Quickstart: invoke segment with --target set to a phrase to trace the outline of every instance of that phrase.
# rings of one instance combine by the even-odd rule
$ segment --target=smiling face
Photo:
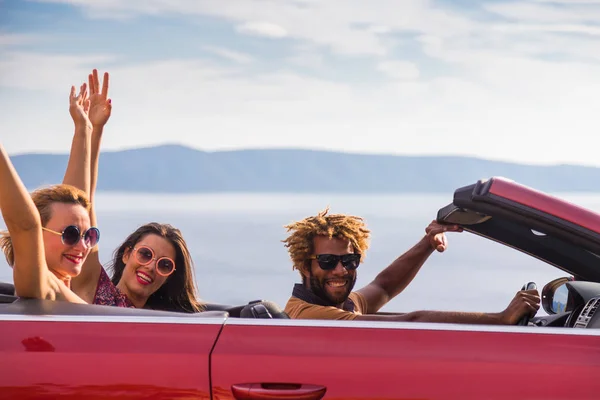
[[[355,285],[357,274],[356,270],[347,270],[339,261],[333,270],[326,271],[321,268],[316,260],[311,260],[310,270],[302,272],[305,278],[305,285],[315,294],[325,300],[337,306],[341,306],[345,302]],[[314,255],[325,254],[342,255],[354,253],[352,246],[348,240],[333,237],[331,239],[325,236],[317,236],[313,239],[314,251]]]
[[[144,247],[149,248],[153,251],[155,259],[146,265],[142,265],[136,256],[136,250],[130,248],[125,251],[122,260],[125,265],[121,278],[117,286],[120,290],[126,294],[136,307],[143,307],[150,296],[155,292],[167,281],[168,277],[158,274],[156,270],[156,264],[157,260],[163,257],[167,257],[172,260],[176,260],[176,250],[172,243],[168,240],[156,234],[147,234],[140,239],[133,247],[137,249]]]
[[[61,280],[67,280],[80,274],[83,263],[91,249],[87,247],[84,240],[80,240],[75,245],[71,246],[63,244],[60,235],[43,230],[43,236],[46,260],[49,269]],[[54,203],[50,205],[50,218],[44,227],[57,232],[62,232],[67,226],[72,225],[77,226],[82,233],[90,228],[90,221],[88,212],[84,207],[78,204],[58,203]]]

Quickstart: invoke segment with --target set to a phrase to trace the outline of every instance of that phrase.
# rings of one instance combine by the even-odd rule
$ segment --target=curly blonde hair
[[[314,244],[313,239],[317,236],[325,236],[329,238],[336,238],[348,240],[352,246],[355,252],[360,253],[363,260],[369,245],[370,231],[365,224],[363,218],[356,216],[341,214],[334,214],[328,215],[329,207],[314,216],[308,217],[300,221],[294,222],[285,226],[288,232],[293,231],[286,239],[282,241],[288,249],[293,264],[292,268],[301,271],[302,269],[306,270],[310,264],[310,257],[314,251]]]

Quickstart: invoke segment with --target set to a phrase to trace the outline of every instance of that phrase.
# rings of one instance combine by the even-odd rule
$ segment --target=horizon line
[[[544,167],[578,167],[598,169],[600,165],[580,164],[575,164],[562,162],[548,163],[526,163],[522,161],[512,161],[504,159],[486,158],[468,154],[445,153],[419,154],[411,154],[403,153],[356,151],[337,149],[302,147],[262,147],[228,148],[209,150],[196,147],[186,144],[166,142],[158,144],[145,146],[127,146],[117,149],[110,149],[102,151],[101,153],[118,153],[130,151],[151,149],[165,147],[176,147],[183,148],[198,152],[215,154],[222,153],[244,152],[253,151],[299,151],[342,154],[365,156],[400,157],[401,158],[458,158],[501,163],[523,166]],[[41,155],[69,156],[69,152],[54,152],[32,151],[9,153],[10,157],[30,156]]]

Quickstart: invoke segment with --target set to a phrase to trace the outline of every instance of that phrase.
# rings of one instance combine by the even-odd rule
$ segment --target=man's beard
[[[348,279],[348,287],[345,293],[339,295],[334,297],[328,292],[325,286],[327,280],[321,281],[317,278],[310,272],[310,277],[309,282],[311,291],[320,298],[333,306],[337,306],[344,303],[348,298],[349,294],[351,293],[356,281],[357,275],[349,275],[347,279]]]

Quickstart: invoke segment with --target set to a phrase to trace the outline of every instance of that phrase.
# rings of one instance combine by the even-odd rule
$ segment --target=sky
[[[453,154],[532,164],[567,163],[600,166],[598,151],[600,92],[600,0],[468,0],[109,0],[0,0],[0,141],[10,154],[37,152],[68,153],[74,128],[68,113],[69,86],[82,84],[93,67],[111,74],[109,97],[113,104],[113,114],[104,132],[103,151],[175,143],[209,151],[249,148],[308,148],[352,152],[421,155]]]

